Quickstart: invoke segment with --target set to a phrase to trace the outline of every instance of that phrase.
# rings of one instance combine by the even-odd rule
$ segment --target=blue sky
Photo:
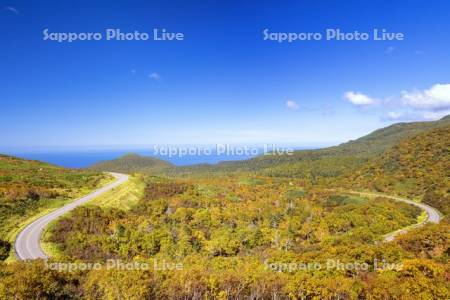
[[[321,146],[347,141],[398,121],[433,120],[447,114],[450,108],[449,52],[450,40],[450,2],[446,1],[343,1],[246,1],[111,1],[0,1],[0,149],[53,148],[110,148],[156,144],[273,143],[303,146]],[[289,43],[263,40],[263,29],[273,32],[323,32],[329,28],[339,28],[344,32],[371,32],[375,28],[404,33],[404,41],[300,41]],[[124,32],[152,32],[154,28],[184,33],[184,41],[80,41],[60,43],[43,39],[43,30],[48,28],[50,32],[103,32],[108,28],[118,28]]]

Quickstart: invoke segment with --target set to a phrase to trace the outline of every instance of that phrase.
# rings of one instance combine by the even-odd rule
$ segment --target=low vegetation
[[[142,197],[144,193],[145,185],[144,179],[143,175],[135,174],[132,176],[130,176],[128,180],[123,184],[103,194],[96,198],[94,204],[103,208],[116,208],[126,210],[128,210],[135,206]]]
[[[148,173],[146,174],[160,173],[164,171],[176,167],[170,163],[156,158],[150,157],[141,156],[132,152],[117,159],[106,161],[102,161],[95,164],[90,167],[90,169],[98,171],[104,171],[126,173],[130,174],[133,173]]]
[[[261,179],[258,184],[239,184],[238,180],[204,180],[197,182],[155,182],[151,180],[147,185],[144,196],[134,209],[129,212],[115,209],[103,210],[97,207],[78,208],[68,217],[63,219],[53,228],[52,241],[58,244],[70,258],[96,261],[106,258],[114,258],[128,260],[138,257],[149,258],[162,256],[167,259],[184,259],[192,255],[201,255],[207,257],[234,257],[247,255],[261,257],[271,257],[274,251],[288,252],[294,255],[299,252],[308,253],[308,249],[314,248],[314,252],[329,245],[349,242],[374,243],[387,233],[408,225],[415,223],[420,211],[412,206],[383,199],[367,199],[334,194],[319,190],[298,190],[287,182]]]
[[[10,244],[13,242],[14,235],[20,227],[30,219],[42,212],[62,205],[71,199],[78,197],[99,186],[111,178],[101,173],[90,171],[85,171],[65,169],[41,162],[25,160],[9,156],[0,155],[0,250],[1,254],[11,248]]]
[[[316,187],[305,188],[295,181],[259,177],[255,178],[241,178],[189,180],[173,180],[146,177],[145,193],[136,206],[128,210],[92,206],[80,207],[52,227],[52,240],[66,256],[58,261],[71,262],[104,262],[108,258],[149,264],[149,269],[128,271],[118,268],[78,271],[55,271],[39,262],[25,263],[0,267],[3,279],[0,285],[0,292],[9,297],[27,298],[35,288],[42,292],[41,298],[130,299],[236,299],[241,298],[274,299],[396,299],[408,294],[411,299],[447,299],[450,294],[445,275],[448,271],[448,224],[430,225],[415,230],[390,243],[379,242],[383,234],[415,222],[419,212],[415,207],[381,198],[371,199],[339,194]],[[23,283],[25,274],[30,277]]]
[[[337,146],[322,149],[294,151],[294,155],[277,155],[261,156],[247,160],[222,162],[214,165],[204,164],[177,167],[159,159],[132,154],[118,159],[100,163],[91,167],[96,170],[115,171],[125,173],[138,172],[151,175],[165,175],[173,177],[188,177],[221,176],[233,173],[246,173],[252,175],[256,174],[264,176],[302,178],[315,182],[323,178],[334,178],[357,170],[362,167],[369,161],[396,145],[399,141],[436,128],[448,128],[450,124],[450,115],[437,121],[429,122],[399,123],[375,131],[354,141],[350,141]]]
[[[98,164],[94,169],[110,168],[114,171],[146,173],[133,175],[128,183],[109,192],[85,206],[79,207],[53,224],[46,235],[47,242],[58,254],[57,260],[0,264],[0,299],[220,299],[450,299],[449,278],[449,181],[450,117],[438,122],[399,124],[380,130],[358,140],[327,149],[296,152],[292,157],[262,157],[242,162],[222,163],[217,166],[203,165],[179,168],[158,160],[132,155],[114,161]],[[440,209],[445,216],[440,224],[430,224],[412,229],[389,243],[383,242],[384,235],[422,220],[424,214],[417,207],[382,197],[364,197],[342,192],[346,190],[364,190],[410,197]],[[100,268],[57,271],[47,265],[59,262],[101,264]],[[146,269],[105,268],[109,260],[149,265]],[[89,185],[96,175],[87,171],[86,179],[71,187],[72,192]],[[9,243],[0,243],[0,255],[8,251]],[[49,191],[68,191],[50,184]],[[38,180],[37,187],[47,186]]]
[[[450,126],[447,126],[429,131],[410,138],[405,139],[395,146],[380,156],[372,160],[361,168],[344,177],[342,181],[338,185],[344,186],[382,192],[392,194],[396,194],[418,199],[438,209],[445,214],[450,213],[450,167]]]

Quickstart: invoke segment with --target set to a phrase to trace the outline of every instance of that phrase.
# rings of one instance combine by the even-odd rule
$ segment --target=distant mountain
[[[277,155],[261,156],[247,160],[239,161],[222,162],[216,165],[201,165],[189,166],[177,168],[177,174],[196,174],[203,172],[211,173],[222,172],[258,172],[263,175],[307,178],[332,177],[338,176],[349,170],[356,169],[365,163],[371,158],[376,156],[388,149],[399,143],[402,139],[413,136],[425,131],[450,125],[450,115],[437,121],[423,122],[398,123],[375,131],[354,141],[351,141],[332,147],[314,150],[303,150],[295,151],[293,155]]]
[[[114,160],[102,162],[91,167],[96,170],[126,172],[140,172],[150,174],[156,173],[174,176],[199,176],[212,175],[233,172],[255,172],[262,175],[271,176],[293,177],[315,179],[323,177],[335,177],[341,175],[349,170],[355,170],[371,159],[397,144],[403,139],[413,136],[425,131],[450,125],[450,115],[440,120],[427,122],[398,123],[375,131],[354,141],[350,141],[333,147],[314,150],[302,150],[296,151],[291,155],[265,155],[242,161],[225,161],[214,165],[204,164],[177,167],[167,162],[154,158],[135,155],[127,156]]]
[[[378,154],[395,145],[402,139],[413,136],[425,131],[435,128],[446,127],[444,126],[450,125],[450,115],[449,115],[437,121],[402,123],[397,123],[392,125],[375,131],[354,141],[349,141],[334,148],[340,148],[337,150],[352,152],[358,154],[364,153],[371,154]]]
[[[159,173],[164,171],[175,167],[174,165],[166,161],[151,157],[143,156],[134,153],[130,153],[123,156],[119,158],[112,160],[108,160],[99,162],[88,168],[99,171],[108,171],[126,173]]]

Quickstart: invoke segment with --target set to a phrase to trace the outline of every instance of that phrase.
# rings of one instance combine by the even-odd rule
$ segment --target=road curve
[[[70,203],[46,215],[39,218],[28,225],[19,233],[14,244],[16,255],[19,260],[36,259],[40,258],[44,259],[48,258],[40,246],[40,241],[42,233],[45,227],[51,222],[66,213],[81,205],[118,186],[128,180],[128,175],[117,173],[111,173],[117,180],[83,197],[73,201]]]
[[[427,218],[423,221],[414,225],[389,233],[384,236],[384,241],[389,242],[394,240],[397,235],[403,234],[410,230],[410,229],[422,226],[427,223],[439,223],[441,220],[441,215],[438,210],[430,206],[423,203],[415,202],[411,200],[395,196],[365,192],[361,192],[351,191],[350,193],[364,196],[375,197],[381,197],[391,199],[397,201],[404,202],[417,207],[423,210],[427,213]]]

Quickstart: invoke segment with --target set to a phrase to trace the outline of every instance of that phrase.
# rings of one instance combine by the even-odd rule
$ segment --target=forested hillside
[[[138,155],[138,154],[131,153],[121,157],[117,159],[106,161],[102,161],[95,164],[90,167],[90,169],[100,171],[105,171],[127,173],[147,173],[149,174],[160,173],[166,170],[166,169],[174,167],[173,165],[168,162],[155,158]]]
[[[263,157],[243,162],[221,164],[213,174],[206,170],[213,166],[194,166],[189,172],[158,160],[132,155],[102,165],[98,168],[115,167],[114,171],[138,172],[177,175],[173,177],[149,175],[135,176],[140,184],[131,185],[120,201],[125,201],[127,194],[134,195],[130,204],[116,207],[95,205],[95,201],[64,216],[49,229],[45,242],[56,250],[59,259],[49,262],[94,263],[104,264],[109,259],[137,263],[146,263],[151,267],[146,270],[107,269],[103,268],[72,271],[54,271],[39,261],[27,263],[0,264],[0,299],[30,299],[38,293],[41,299],[331,299],[449,299],[450,291],[448,283],[450,226],[446,215],[440,224],[429,224],[411,231],[388,243],[384,241],[384,235],[415,224],[425,217],[417,207],[382,197],[372,198],[350,195],[345,190],[369,190],[418,198],[448,214],[450,127],[447,118],[437,122],[394,125],[353,142],[322,150],[301,151],[286,159],[295,159],[289,163],[282,162],[284,158]],[[39,178],[36,186],[44,186],[35,169],[29,179]],[[82,173],[67,170],[76,179]],[[85,186],[87,179],[72,187]],[[14,164],[9,164],[8,171],[15,170]],[[50,170],[44,178],[52,178]]]
[[[239,180],[225,179],[179,182],[150,180],[147,184],[145,195],[132,212],[125,213],[117,210],[81,209],[74,212],[71,217],[65,218],[54,228],[53,239],[69,257],[87,260],[101,260],[107,257],[130,259],[136,256],[144,257],[183,258],[196,254],[208,257],[224,257],[248,255],[267,256],[274,249],[294,252],[308,252],[313,245],[321,248],[330,243],[343,243],[350,238],[354,241],[373,243],[387,233],[408,225],[414,224],[419,213],[417,208],[383,199],[374,200],[335,194],[319,190],[304,190],[292,187],[285,181],[275,181],[261,178],[252,182],[244,178]]]
[[[287,155],[263,156],[244,161],[220,163],[215,171],[221,170],[234,171],[255,171],[263,175],[279,177],[294,177],[315,180],[321,177],[336,177],[350,170],[354,170],[366,163],[369,159],[378,155],[395,145],[404,138],[410,137],[433,128],[439,128],[450,124],[450,115],[438,121],[430,122],[399,123],[375,131],[354,141],[350,141],[334,147],[315,150],[307,150],[295,151],[292,156]],[[178,172],[185,173],[190,173],[190,167],[179,168]]]
[[[184,180],[147,177],[144,195],[132,209],[124,210],[111,208],[103,209],[94,205],[78,208],[52,227],[51,241],[63,252],[60,260],[67,262],[103,262],[107,259],[149,263],[150,270],[127,271],[114,268],[71,272],[50,270],[40,263],[0,266],[0,295],[23,298],[32,295],[36,286],[42,291],[42,298],[137,299],[240,299],[245,298],[276,299],[396,299],[409,294],[411,299],[447,299],[450,294],[446,280],[448,252],[448,223],[420,228],[392,243],[380,243],[384,233],[415,223],[420,212],[415,207],[381,198],[371,199],[336,193],[318,186],[305,188],[300,181],[245,176],[236,177]],[[28,285],[21,282],[27,278]],[[169,269],[161,267],[163,262]],[[118,280],[127,284],[117,284]]]
[[[361,168],[351,173],[343,179],[342,185],[354,188],[359,188],[388,193],[392,193],[420,199],[445,213],[449,213],[450,202],[450,125],[445,127],[437,128],[403,140],[392,148],[380,156],[372,160]]]
[[[0,245],[3,244],[3,249],[9,248],[12,236],[12,232],[20,228],[20,224],[29,218],[43,210],[61,205],[68,200],[83,194],[99,186],[104,180],[108,180],[108,176],[98,172],[67,169],[36,161],[26,160],[4,155],[0,155],[0,240],[5,240]],[[0,250],[0,259],[6,258],[8,254],[6,250]]]
[[[215,176],[227,173],[246,172],[257,173],[264,176],[304,178],[315,181],[321,178],[337,177],[351,170],[356,170],[371,159],[397,144],[400,140],[434,128],[444,127],[450,125],[450,115],[438,121],[427,122],[399,123],[377,130],[370,134],[355,140],[333,147],[315,150],[304,150],[296,151],[291,155],[278,155],[260,156],[249,160],[222,162],[215,165],[203,164],[188,166],[177,167],[154,158],[135,155],[126,156],[118,159],[104,162],[91,166],[97,170],[110,170],[127,173],[132,172],[139,172],[152,175],[159,174],[170,176]]]

